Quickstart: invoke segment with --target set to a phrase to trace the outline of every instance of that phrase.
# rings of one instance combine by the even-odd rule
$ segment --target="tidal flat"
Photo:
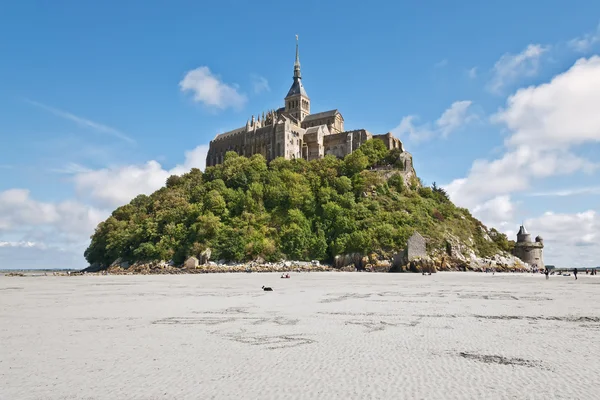
[[[320,273],[292,273],[289,280],[272,273],[179,275],[85,276],[62,277],[52,276],[0,277],[0,399],[359,399],[418,399],[595,399],[600,391],[600,278],[594,276],[569,277],[503,273],[494,274],[450,272],[431,275],[324,272]],[[273,287],[272,293],[261,290],[262,285]]]

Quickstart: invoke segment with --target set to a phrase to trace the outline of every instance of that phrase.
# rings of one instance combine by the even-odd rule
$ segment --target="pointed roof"
[[[299,52],[298,39],[298,35],[296,35],[296,56],[294,66],[294,78],[300,78],[301,80],[301,74],[299,58]]]
[[[296,56],[294,66],[294,70],[293,83],[286,96],[286,98],[297,95],[302,95],[308,97],[308,96],[302,84],[301,79],[301,73],[299,57],[298,36],[296,34]]]
[[[519,230],[518,235],[527,235],[529,234],[523,225],[521,225]]]

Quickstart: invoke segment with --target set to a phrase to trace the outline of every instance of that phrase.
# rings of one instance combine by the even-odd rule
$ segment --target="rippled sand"
[[[582,275],[580,279],[506,274],[440,273],[436,275],[345,273],[303,273],[281,280],[278,274],[228,274],[224,275],[40,277],[0,278],[0,399],[400,399],[597,399],[600,393],[600,278]],[[262,284],[274,287],[274,292],[262,292]]]

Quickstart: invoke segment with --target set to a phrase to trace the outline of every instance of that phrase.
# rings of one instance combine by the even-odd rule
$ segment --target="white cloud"
[[[25,248],[38,248],[45,249],[47,248],[46,244],[27,241],[18,241],[20,242],[13,241],[0,241],[0,248],[4,247]]]
[[[253,88],[255,94],[259,94],[263,92],[269,92],[270,90],[269,82],[266,78],[259,75],[253,75],[251,76]]]
[[[208,106],[224,109],[230,107],[240,109],[245,105],[247,98],[244,94],[239,93],[235,87],[222,82],[219,76],[213,74],[208,67],[203,66],[187,72],[185,76],[178,84],[182,92],[192,92],[194,101],[203,103]]]
[[[391,131],[394,135],[402,138],[406,138],[414,143],[427,140],[437,136],[446,137],[451,133],[471,122],[475,119],[475,115],[470,112],[471,101],[466,100],[464,101],[456,101],[447,109],[442,114],[435,124],[427,123],[416,125],[415,123],[419,117],[412,115],[406,116],[401,120],[400,124]]]
[[[57,116],[74,122],[81,126],[94,129],[99,132],[108,134],[127,142],[132,143],[136,143],[133,139],[116,129],[106,125],[69,113],[33,100],[26,99],[26,102],[43,109]]]
[[[481,204],[475,206],[472,210],[473,215],[490,225],[498,229],[512,228],[507,225],[507,221],[513,220],[515,213],[515,207],[509,195],[499,195]]]
[[[505,232],[516,223],[517,207],[511,201],[511,194],[528,191],[535,181],[559,175],[567,176],[579,171],[590,174],[597,170],[598,160],[587,160],[576,153],[579,147],[600,142],[600,116],[595,105],[600,104],[600,57],[578,60],[571,68],[555,77],[548,83],[521,89],[507,99],[506,106],[493,116],[491,120],[506,127],[509,133],[504,144],[504,154],[495,160],[475,160],[467,176],[453,181],[445,187],[451,198],[457,205],[470,208],[484,223],[502,228]],[[548,246],[549,263],[570,263],[574,265],[583,265],[600,255],[600,251],[581,249],[582,245],[600,244],[600,234],[598,210],[589,210],[583,213],[569,214],[549,213],[524,221],[530,232],[544,236],[552,242],[552,246]],[[528,194],[532,196],[565,196],[600,193],[600,188],[590,187]],[[579,257],[570,261],[568,257]]]
[[[442,59],[442,60],[436,63],[435,66],[436,68],[440,68],[444,67],[448,65],[448,60],[446,59]]]
[[[477,67],[473,67],[467,71],[469,78],[474,79],[477,77],[478,73],[478,69]]]
[[[188,171],[192,168],[198,168],[203,170],[206,164],[206,157],[208,150],[208,145],[201,145],[190,151],[186,152],[184,163],[169,170],[164,169],[159,162],[152,160],[140,165],[130,165],[113,167],[96,170],[85,171],[75,174],[73,178],[78,193],[103,207],[113,207],[125,204],[135,197],[140,194],[150,194],[164,185],[168,177],[172,175],[180,175]]]
[[[76,163],[70,162],[63,167],[61,168],[52,168],[48,171],[63,174],[74,174],[92,171],[90,169]]]
[[[436,124],[442,137],[447,137],[452,132],[463,126],[473,120],[474,115],[469,113],[469,109],[472,104],[472,101],[456,101],[448,108],[436,122]]]
[[[528,193],[527,196],[536,197],[567,197],[581,195],[600,195],[600,186],[594,186],[590,187],[574,188],[555,190],[542,192],[538,192]]]
[[[574,50],[578,52],[584,53],[591,50],[595,44],[600,43],[600,26],[599,24],[594,32],[584,34],[584,35],[573,39],[568,42],[568,46]]]
[[[35,200],[27,189],[11,189],[0,192],[0,268],[28,268],[85,267],[83,253],[96,226],[110,215],[110,210],[126,203],[141,193],[149,194],[164,186],[169,175],[186,173],[192,168],[204,169],[208,145],[201,145],[185,153],[185,161],[169,170],[163,169],[159,163],[153,160],[141,165],[129,165],[93,170],[74,164],[68,164],[62,172],[71,174],[80,199],[57,202],[46,202]],[[94,206],[81,202],[85,198]]]
[[[399,137],[403,138],[405,137],[409,140],[416,143],[422,141],[427,140],[433,137],[435,133],[426,125],[416,126],[414,122],[419,118],[413,115],[409,115],[404,117],[403,118],[398,126],[392,129],[391,133]]]
[[[26,236],[34,232],[37,237],[56,243],[65,241],[76,242],[85,241],[93,231],[96,225],[105,218],[107,213],[99,209],[74,201],[66,201],[55,203],[40,202],[31,198],[28,189],[10,189],[0,192],[0,233],[4,235],[19,236]],[[3,243],[33,243],[38,242],[28,239],[13,241],[2,240]]]
[[[589,210],[579,213],[572,214],[547,212],[538,217],[526,220],[525,224],[530,232],[535,235],[541,235],[545,241],[544,258],[546,263],[565,267],[600,266],[600,217],[597,211]]]
[[[511,133],[505,142],[505,154],[494,161],[478,160],[474,162],[467,178],[457,179],[446,187],[455,202],[466,207],[473,207],[495,196],[508,194],[528,189],[533,179],[540,179],[558,175],[568,175],[578,171],[590,173],[596,169],[597,165],[574,154],[571,149],[573,146],[600,141],[600,115],[594,105],[600,104],[600,56],[578,61],[567,71],[553,78],[551,82],[522,89],[508,99],[506,107],[493,116],[492,120],[505,125]]]
[[[595,56],[588,59],[580,59],[566,72],[553,78],[551,82],[534,87],[529,87],[518,91],[508,99],[506,108],[494,115],[494,120],[503,123],[514,133],[509,140],[510,146],[531,145],[553,148],[557,148],[591,142],[600,142],[600,113],[597,108],[600,101],[600,57]]]
[[[499,93],[507,85],[515,82],[520,78],[534,76],[538,72],[541,56],[549,50],[549,46],[542,46],[538,44],[529,44],[521,53],[515,54],[506,53],[496,62],[493,68],[493,77],[488,85],[488,89],[495,93]]]

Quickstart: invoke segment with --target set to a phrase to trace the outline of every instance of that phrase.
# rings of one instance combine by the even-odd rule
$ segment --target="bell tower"
[[[285,98],[285,111],[296,118],[300,124],[306,116],[310,113],[310,100],[302,84],[301,71],[299,57],[298,35],[296,35],[296,55],[294,67],[293,83]]]

